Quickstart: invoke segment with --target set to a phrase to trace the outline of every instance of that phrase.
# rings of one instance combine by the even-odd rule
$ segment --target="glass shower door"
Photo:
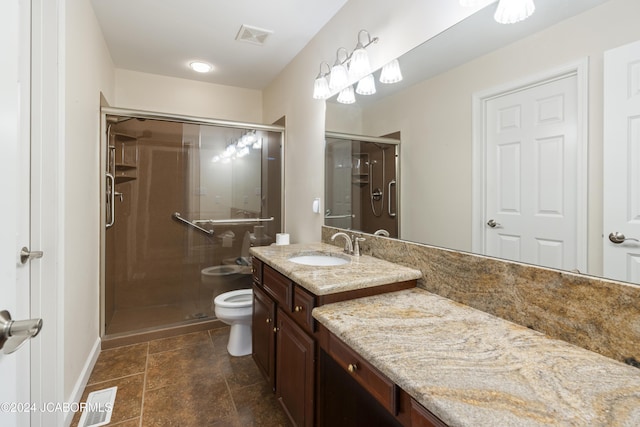
[[[187,123],[165,120],[138,119],[129,117],[108,116],[109,129],[108,166],[112,177],[107,180],[107,192],[111,191],[107,206],[107,221],[113,223],[106,231],[104,304],[105,334],[111,336],[143,332],[215,319],[212,298],[223,292],[252,286],[248,247],[273,243],[281,225],[281,132]]]

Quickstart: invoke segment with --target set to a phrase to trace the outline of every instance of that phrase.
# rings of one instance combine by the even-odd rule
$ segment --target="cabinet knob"
[[[267,318],[266,321],[267,325],[268,324],[272,322],[272,319],[271,318]]]
[[[294,307],[294,311],[297,312],[301,312],[303,310],[303,306],[298,305]]]
[[[349,364],[347,369],[348,369],[349,372],[354,373],[358,368],[357,364],[355,363],[351,364]]]
[[[274,327],[273,330],[274,333],[277,333],[279,329],[280,328]]]

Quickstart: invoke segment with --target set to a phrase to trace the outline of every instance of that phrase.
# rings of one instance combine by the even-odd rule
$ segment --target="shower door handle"
[[[109,209],[108,213],[109,215],[106,225],[106,228],[109,228],[113,226],[115,222],[115,198],[116,194],[115,189],[115,178],[112,173],[107,172],[106,175],[108,181],[110,181],[110,184],[107,184],[109,189],[107,194]]]
[[[388,215],[393,218],[397,215],[395,212],[392,212],[391,197],[391,187],[396,185],[396,180],[390,180],[388,184]]]

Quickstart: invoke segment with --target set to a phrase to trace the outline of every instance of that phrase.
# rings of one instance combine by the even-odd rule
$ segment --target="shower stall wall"
[[[283,133],[282,127],[221,122],[110,109],[103,111],[105,130],[105,217],[102,298],[102,337],[112,338],[199,323],[216,321],[213,306],[215,296],[231,290],[251,287],[250,246],[271,244],[282,227],[282,189],[281,168]]]
[[[390,237],[399,237],[398,196],[398,158],[399,140],[388,138],[379,138],[331,133],[326,134],[325,172],[325,225],[371,233],[381,230],[388,232]]]

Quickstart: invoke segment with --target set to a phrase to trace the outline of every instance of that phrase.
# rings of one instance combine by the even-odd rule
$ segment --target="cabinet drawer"
[[[363,358],[332,334],[329,334],[328,343],[328,352],[341,367],[349,372],[356,380],[361,385],[390,412],[395,415],[397,414],[397,392],[396,385],[390,380],[367,362]]]
[[[263,271],[262,267],[264,263],[255,257],[252,257],[252,270],[253,280],[256,284],[261,285],[262,283],[262,279]]]
[[[314,320],[312,315],[312,311],[315,306],[315,296],[298,286],[295,286],[294,293],[293,308],[293,312],[292,316],[299,325],[309,333],[313,333],[314,329]]]
[[[293,282],[267,265],[264,265],[263,270],[263,286],[265,290],[285,311],[290,312],[292,308],[292,304]]]

